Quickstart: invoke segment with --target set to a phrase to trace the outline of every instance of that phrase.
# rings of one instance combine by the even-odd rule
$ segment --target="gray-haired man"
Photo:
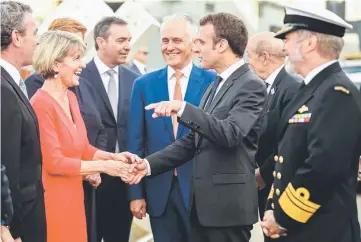
[[[1,71],[1,160],[6,167],[13,201],[14,212],[14,216],[10,225],[10,230],[14,238],[21,237],[24,242],[46,242],[46,224],[44,204],[43,187],[41,181],[41,170],[42,158],[39,139],[38,121],[34,112],[28,100],[25,84],[20,75],[19,70],[21,67],[32,64],[32,58],[37,42],[35,37],[37,32],[36,21],[32,15],[32,11],[29,6],[18,2],[10,1],[0,2],[1,20],[1,59],[0,59]]]

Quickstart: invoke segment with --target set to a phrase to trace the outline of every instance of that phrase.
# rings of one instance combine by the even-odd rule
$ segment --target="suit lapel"
[[[125,81],[126,79],[126,75],[125,70],[123,67],[119,66],[118,69],[118,105],[117,120],[120,120],[121,118],[122,111],[124,103],[123,100],[124,94],[121,92],[125,91],[125,90],[124,86],[126,85]]]
[[[202,99],[201,100],[199,107],[203,110],[206,104],[206,102],[208,99],[212,89],[212,86],[213,82],[211,82],[208,86],[204,94]],[[200,137],[199,133],[195,132],[195,143],[198,144]]]
[[[102,79],[98,70],[94,62],[94,59],[87,64],[87,69],[89,77],[88,79],[91,80],[95,88],[95,89],[100,96],[106,107],[107,107],[108,111],[110,114],[114,119],[115,122],[115,119],[114,114],[112,110],[108,95],[104,86]]]
[[[285,76],[286,72],[284,68],[285,67],[283,67],[278,74],[275,79],[271,87],[270,91],[267,96],[266,101],[265,108],[263,109],[268,111],[268,110],[270,106],[271,105],[274,98],[275,97],[278,90],[278,87],[280,83],[284,76]]]
[[[326,79],[333,73],[341,71],[341,69],[338,63],[334,63],[323,70],[314,77],[309,84],[299,91],[292,101],[287,105],[280,119],[279,124],[277,130],[277,138],[281,138],[288,124],[288,120],[293,116],[302,105],[312,98],[314,92],[321,83]]]
[[[225,82],[220,89],[216,95],[215,94],[214,100],[213,100],[209,109],[209,113],[213,113],[212,112],[224,95],[229,89],[233,84],[233,82],[237,79],[243,74],[247,71],[249,70],[249,68],[247,64],[245,64],[240,67],[234,72],[231,75]]]
[[[155,96],[156,98],[155,102],[167,101],[171,100],[169,98],[168,83],[167,70],[167,66],[160,71],[160,72],[158,76],[158,82],[156,87],[153,87],[155,92]],[[174,141],[174,135],[172,123],[172,118],[170,117],[162,117],[165,126]]]
[[[29,101],[16,83],[7,71],[2,67],[1,68],[1,74],[4,79],[13,87],[18,96],[24,104],[33,118],[35,123],[36,123],[36,128],[39,133],[38,127],[38,123],[36,115]]]
[[[188,84],[186,91],[184,100],[189,103],[196,103],[196,100],[199,100],[201,95],[202,95],[201,90],[203,88],[201,88],[204,82],[204,78],[203,78],[201,70],[194,65],[193,65]],[[177,138],[181,137],[183,133],[184,129],[184,125],[180,123],[179,124],[177,134]]]

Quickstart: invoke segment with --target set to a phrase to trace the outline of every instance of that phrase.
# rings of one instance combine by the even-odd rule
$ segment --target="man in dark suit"
[[[134,81],[139,75],[122,66],[125,62],[130,49],[130,44],[131,36],[125,21],[116,17],[106,17],[96,24],[94,31],[94,37],[97,54],[87,65],[80,75],[94,91],[92,92],[87,92],[80,90],[85,95],[77,95],[81,109],[85,110],[82,114],[88,132],[99,145],[98,147],[109,152],[121,152],[127,150],[126,132],[131,91]],[[127,185],[119,179],[111,177],[106,175],[102,175],[102,184],[98,187],[96,200],[97,218],[97,233],[98,241],[104,240],[106,242],[128,241],[132,219],[126,191]],[[88,107],[96,102],[96,107]],[[90,110],[96,109],[97,113]]]
[[[177,115],[179,121],[192,131],[163,150],[146,157],[142,163],[136,165],[138,170],[137,179],[146,173],[150,175],[157,175],[173,169],[188,160],[194,159],[193,175],[191,193],[191,241],[213,241],[217,242],[228,241],[250,241],[252,225],[258,221],[257,208],[257,190],[254,172],[256,167],[255,156],[260,128],[259,116],[262,110],[266,93],[265,85],[249,68],[242,58],[248,39],[246,27],[238,17],[225,13],[217,13],[205,16],[200,22],[200,56],[202,68],[215,70],[218,74],[216,79],[205,92],[199,108],[189,103],[175,100],[152,104],[146,107],[147,110],[154,109],[153,118],[164,116]]]
[[[135,54],[133,59],[129,64],[129,69],[136,73],[140,74],[138,75],[143,75],[147,73],[146,62],[147,64],[149,54],[148,47],[144,46],[143,46],[141,47],[140,47],[136,54]]]
[[[42,156],[40,146],[38,123],[36,116],[29,102],[24,82],[21,78],[19,71],[21,67],[31,64],[34,51],[37,44],[36,35],[37,30],[36,21],[32,16],[32,11],[29,6],[21,3],[10,1],[0,2],[1,18],[1,57],[0,61],[1,69],[1,161],[6,167],[11,191],[14,211],[14,216],[10,225],[11,234],[16,238],[21,237],[22,241],[29,242],[46,242],[46,225],[43,188],[41,180],[41,172]]]
[[[289,6],[286,8],[285,27],[276,34],[277,38],[285,39],[285,49],[290,61],[294,66],[295,71],[305,78],[297,94],[284,110],[279,122],[277,133],[279,140],[277,153],[274,159],[275,163],[275,179],[270,193],[264,220],[261,224],[266,235],[272,238],[282,237],[274,241],[291,242],[316,242],[320,241],[335,242],[360,242],[360,227],[357,216],[356,192],[358,163],[361,151],[361,97],[359,91],[342,70],[337,60],[342,50],[345,29],[353,27],[342,19],[328,10],[323,9],[311,11]]]
[[[195,66],[192,61],[192,40],[197,31],[198,27],[181,15],[174,15],[166,18],[161,27],[161,47],[164,59],[169,65],[162,69],[145,75],[137,79],[133,87],[129,118],[130,122],[128,128],[128,143],[129,151],[143,158],[164,148],[172,143],[177,139],[189,133],[191,131],[183,125],[178,123],[176,118],[152,119],[149,112],[144,110],[145,106],[155,102],[173,100],[184,100],[194,105],[198,106],[205,90],[216,77],[215,73],[203,70]],[[154,242],[184,242],[189,240],[190,232],[190,225],[188,217],[190,188],[193,166],[193,162],[186,162],[175,170],[169,171],[161,175],[144,179],[142,184],[130,186],[129,191],[133,215],[141,219],[149,212]],[[169,54],[178,53],[176,57]]]
[[[274,33],[270,32],[264,32],[252,35],[248,41],[246,50],[247,56],[247,62],[251,68],[266,84],[268,93],[263,111],[261,117],[264,121],[256,155],[256,160],[259,167],[255,173],[258,189],[259,210],[260,218],[263,218],[266,202],[273,180],[274,161],[273,160],[275,150],[277,146],[276,131],[278,122],[286,105],[290,102],[297,90],[299,83],[294,76],[287,73],[284,67],[285,59],[286,55],[283,47],[283,43],[281,40],[274,38]]]

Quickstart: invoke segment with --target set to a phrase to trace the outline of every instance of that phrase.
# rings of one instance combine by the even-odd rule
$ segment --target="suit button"
[[[277,178],[280,179],[281,179],[282,176],[280,172],[277,173]]]
[[[276,173],[277,172],[273,171],[273,177],[276,177]]]
[[[272,209],[276,208],[275,207],[273,202],[271,205]]]
[[[283,157],[281,155],[279,158],[279,163],[281,163],[281,165],[284,161]]]
[[[191,121],[187,121],[187,124],[191,124],[192,122]]]
[[[195,152],[198,154],[202,153],[201,152],[201,150],[199,149]]]
[[[280,159],[279,158],[276,154],[274,157],[274,161],[276,162]]]
[[[276,189],[276,195],[279,196],[280,194],[280,190],[278,189]]]

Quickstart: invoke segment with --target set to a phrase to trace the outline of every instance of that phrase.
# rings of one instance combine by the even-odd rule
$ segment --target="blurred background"
[[[361,0],[274,0],[270,1],[252,0],[137,0],[18,0],[31,6],[37,19],[39,28],[39,35],[46,31],[49,25],[55,18],[64,17],[70,17],[79,21],[87,27],[86,40],[88,48],[85,58],[86,63],[94,56],[95,52],[93,37],[93,29],[97,21],[106,16],[116,15],[127,21],[133,36],[132,47],[128,60],[132,60],[136,52],[141,48],[148,47],[148,59],[146,65],[148,70],[155,70],[165,65],[160,50],[160,40],[159,27],[163,17],[175,13],[186,13],[198,22],[204,15],[215,12],[227,12],[239,16],[246,24],[250,35],[262,31],[278,31],[283,24],[284,12],[281,4],[311,5],[317,8],[326,8],[332,11],[353,25],[353,29],[347,32],[344,38],[345,46],[340,60],[344,69],[356,85],[361,86]],[[134,221],[132,230],[131,241],[153,241],[148,219]],[[256,224],[252,232],[252,242],[262,242],[263,238],[258,224]],[[23,79],[32,72],[32,67],[27,67],[22,70]],[[361,205],[361,197],[358,198],[359,208]]]

